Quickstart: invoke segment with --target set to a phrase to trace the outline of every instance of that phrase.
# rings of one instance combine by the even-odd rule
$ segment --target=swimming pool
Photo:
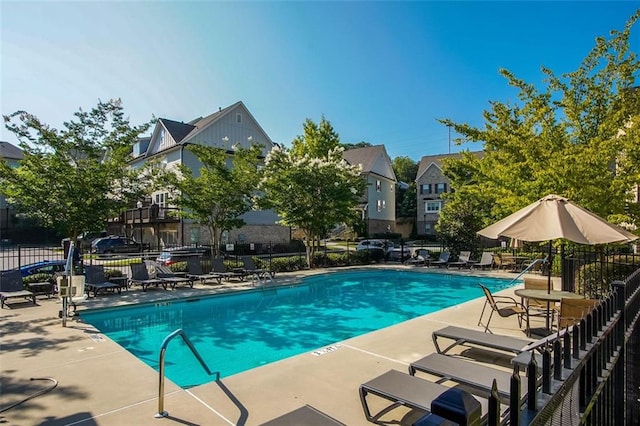
[[[212,371],[217,371],[224,377],[292,356],[322,348],[337,342],[389,326],[483,296],[477,284],[482,283],[494,292],[505,287],[510,281],[496,278],[390,270],[359,270],[318,275],[306,278],[299,285],[210,296],[117,308],[84,311],[81,318],[158,371],[158,350],[164,338],[177,329],[182,328]],[[179,386],[188,387],[213,381],[213,377],[207,375],[181,339],[173,339],[166,353],[165,365],[166,376]]]

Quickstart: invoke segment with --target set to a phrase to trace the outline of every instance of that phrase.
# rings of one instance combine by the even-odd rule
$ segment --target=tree
[[[108,219],[116,216],[146,193],[146,180],[141,177],[145,170],[132,170],[127,165],[133,146],[139,136],[149,128],[150,122],[133,128],[124,116],[121,100],[111,100],[107,102],[101,102],[89,112],[80,110],[74,114],[74,119],[63,124],[64,130],[53,129],[35,116],[24,111],[19,111],[4,117],[7,128],[17,136],[25,157],[17,168],[12,168],[4,161],[0,161],[0,191],[17,210],[45,226],[55,229],[77,242],[77,237],[81,232],[102,230]]]
[[[298,227],[304,234],[308,242],[306,250],[308,266],[313,267],[314,242],[323,236],[338,223],[354,223],[358,217],[356,207],[364,191],[366,183],[361,176],[360,166],[350,166],[342,157],[343,150],[330,123],[323,118],[320,127],[324,128],[323,137],[318,137],[317,126],[307,119],[304,126],[305,135],[297,137],[291,150],[281,147],[275,147],[268,155],[265,162],[265,172],[259,188],[266,194],[262,202],[266,208],[273,208],[280,216],[282,225]]]
[[[195,155],[202,165],[196,173],[185,164],[178,165],[176,170],[160,170],[159,175],[159,183],[168,189],[172,199],[181,210],[183,215],[206,227],[209,232],[213,256],[218,256],[223,232],[241,227],[246,223],[240,216],[252,209],[254,197],[261,173],[258,167],[260,163],[261,148],[258,144],[247,148],[237,147],[233,154],[230,168],[227,162],[229,157],[225,149],[194,144],[186,148]]]
[[[415,181],[417,176],[418,164],[410,158],[405,156],[401,156],[393,159],[392,164],[397,180],[408,185],[407,188],[400,187],[396,194],[396,217],[416,217],[417,209],[417,198]]]
[[[482,142],[484,151],[482,159],[467,155],[460,160],[450,159],[444,163],[444,170],[456,192],[450,195],[441,217],[442,222],[459,215],[446,211],[461,207],[463,198],[473,197],[477,206],[491,206],[483,210],[485,215],[476,225],[482,227],[550,193],[563,195],[603,217],[629,223],[638,219],[625,210],[631,188],[640,181],[640,158],[638,144],[640,116],[640,100],[635,80],[640,67],[635,54],[629,50],[629,33],[639,16],[640,11],[631,17],[623,31],[612,31],[609,39],[597,38],[595,46],[575,71],[558,76],[543,66],[542,71],[546,77],[545,87],[541,90],[519,79],[507,70],[500,70],[510,85],[518,89],[518,103],[491,102],[491,110],[484,112],[485,124],[483,129],[442,119],[443,124],[452,126],[462,137],[461,142]],[[441,229],[449,229],[449,224],[441,223]]]
[[[345,151],[347,150],[359,148],[371,147],[372,145],[371,143],[363,141],[361,141],[357,143],[343,143],[341,144]]]

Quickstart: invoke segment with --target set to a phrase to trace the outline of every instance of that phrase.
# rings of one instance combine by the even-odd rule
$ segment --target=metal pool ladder
[[[211,375],[215,374],[219,376],[219,373],[212,373],[203,359],[182,329],[178,329],[166,336],[161,345],[159,357],[159,382],[158,405],[158,412],[153,416],[156,418],[163,418],[168,416],[168,412],[164,410],[164,382],[165,376],[164,372],[165,366],[165,357],[166,349],[170,341],[176,336],[180,335],[191,351],[207,373]]]

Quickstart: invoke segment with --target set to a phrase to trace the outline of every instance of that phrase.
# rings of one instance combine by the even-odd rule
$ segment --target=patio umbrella
[[[551,241],[557,239],[564,239],[581,244],[591,245],[626,242],[635,240],[639,237],[606,221],[598,216],[560,196],[552,194],[546,196],[497,222],[479,231],[477,233],[491,239],[506,237],[531,242],[549,241],[549,260],[551,253]],[[551,288],[551,272],[549,267],[548,282],[548,292]]]

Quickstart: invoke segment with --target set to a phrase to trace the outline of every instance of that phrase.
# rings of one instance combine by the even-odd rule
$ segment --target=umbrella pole
[[[550,294],[552,286],[551,281],[552,258],[552,242],[553,241],[549,240],[548,247],[548,259],[547,276],[547,280],[548,294]],[[546,307],[546,330],[550,330],[549,318],[550,310],[550,304],[551,303],[547,302]]]

